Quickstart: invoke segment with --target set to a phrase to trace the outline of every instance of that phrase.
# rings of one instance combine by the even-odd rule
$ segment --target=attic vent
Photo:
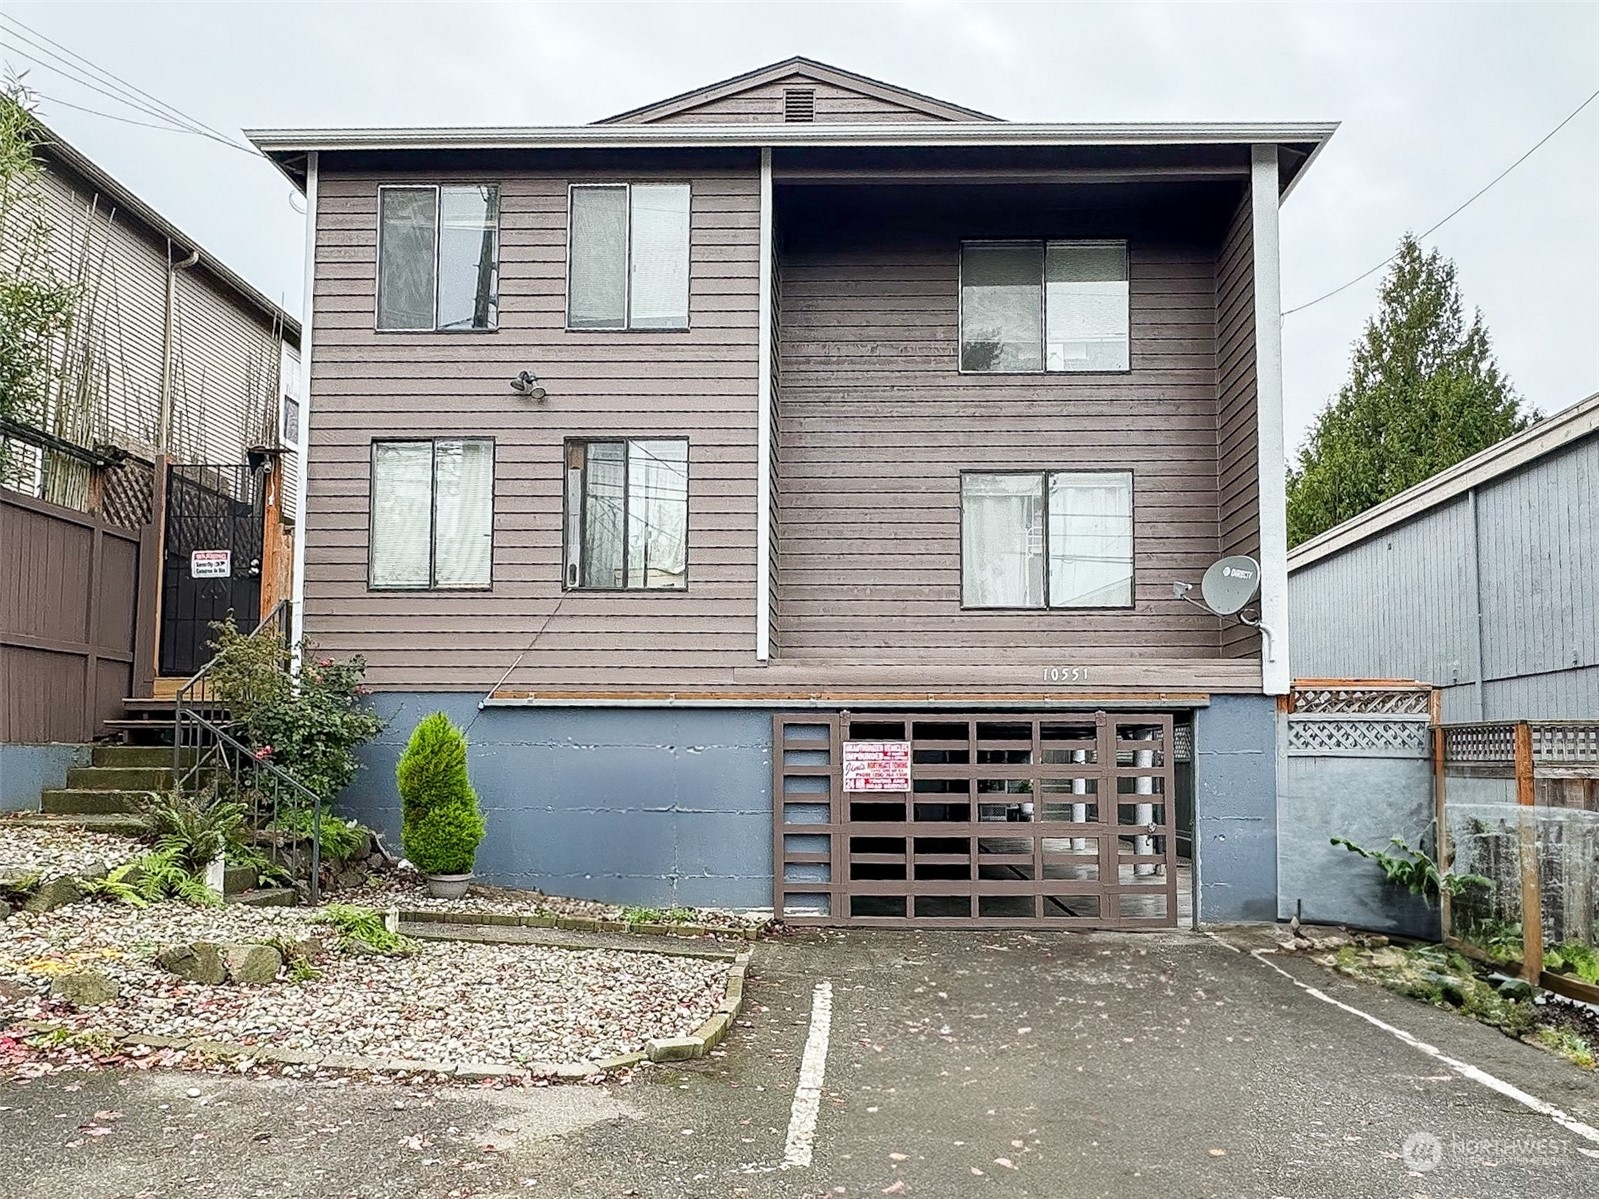
[[[784,119],[785,123],[808,122],[815,122],[815,90],[811,88],[789,88],[784,90]]]

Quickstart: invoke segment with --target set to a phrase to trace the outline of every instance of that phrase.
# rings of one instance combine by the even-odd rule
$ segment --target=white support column
[[[1259,497],[1261,568],[1260,621],[1270,633],[1262,638],[1263,692],[1273,695],[1287,694],[1291,686],[1287,581],[1286,487],[1283,403],[1279,229],[1279,189],[1278,146],[1271,144],[1252,146],[1251,178],[1256,356]]]
[[[304,634],[305,571],[307,541],[309,537],[307,514],[311,474],[309,459],[310,429],[314,400],[313,385],[313,314],[316,234],[318,203],[318,152],[312,151],[307,154],[305,239],[303,272],[304,284],[301,326],[301,389],[297,451],[298,461],[298,484],[295,497],[295,532],[293,553],[292,604],[292,639],[295,646],[294,669],[298,672],[298,646]]]
[[[770,653],[772,442],[773,191],[771,149],[761,148],[759,192],[758,339],[757,389],[756,600],[755,654],[758,661],[768,661]]]

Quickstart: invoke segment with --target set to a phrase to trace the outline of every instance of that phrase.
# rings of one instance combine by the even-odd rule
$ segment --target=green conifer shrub
[[[443,712],[435,712],[418,723],[396,768],[396,780],[402,803],[402,841],[407,859],[422,873],[435,875],[470,874],[477,848],[485,834],[485,824],[467,772],[465,734]]]

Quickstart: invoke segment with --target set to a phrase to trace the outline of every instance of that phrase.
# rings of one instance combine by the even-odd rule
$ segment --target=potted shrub
[[[402,840],[406,857],[426,877],[431,895],[442,898],[460,898],[467,889],[477,848],[486,829],[467,771],[465,733],[439,711],[419,721],[397,766],[396,777],[402,804]]]

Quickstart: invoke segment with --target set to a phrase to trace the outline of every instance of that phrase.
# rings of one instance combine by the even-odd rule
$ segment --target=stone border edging
[[[581,1081],[641,1064],[700,1059],[723,1040],[734,1019],[742,1012],[745,975],[753,951],[746,950],[736,955],[730,968],[725,993],[713,1014],[690,1036],[651,1039],[643,1051],[572,1063],[533,1063],[522,1067],[470,1062],[440,1062],[417,1059],[364,1057],[346,1054],[324,1054],[269,1045],[248,1046],[205,1038],[181,1038],[128,1032],[118,1028],[86,1029],[48,1021],[18,1020],[7,1026],[31,1033],[99,1034],[111,1038],[120,1049],[171,1049],[236,1060],[247,1060],[351,1072],[427,1074],[443,1079],[477,1082],[485,1081],[526,1082],[534,1080]]]
[[[739,929],[684,923],[638,923],[590,917],[572,917],[555,914],[534,914],[398,909],[398,919],[404,923],[434,923],[508,927],[553,928],[570,931],[614,933],[669,937],[724,937],[757,941],[771,921]]]

